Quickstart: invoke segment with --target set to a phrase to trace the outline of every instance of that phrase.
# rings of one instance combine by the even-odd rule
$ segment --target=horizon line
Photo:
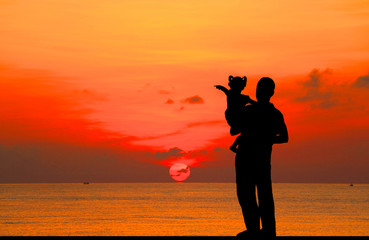
[[[176,181],[169,182],[171,181],[165,182],[99,182],[83,181],[81,182],[0,182],[0,184],[82,184],[86,183],[91,184],[122,184],[120,183],[129,184],[145,184],[150,183],[154,184],[161,183],[166,183],[172,184],[170,183],[177,184],[186,184],[197,183],[195,184],[204,183],[227,183],[232,184],[232,183],[236,184],[236,182],[184,182],[174,182]],[[357,184],[364,185],[368,185],[369,183],[361,182],[356,183],[354,182],[271,182],[274,184],[343,184],[341,185],[346,184],[359,185]]]

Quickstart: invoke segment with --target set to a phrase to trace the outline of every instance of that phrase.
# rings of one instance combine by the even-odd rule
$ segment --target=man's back
[[[242,125],[241,129],[242,141],[240,147],[243,148],[256,148],[271,148],[274,142],[275,136],[281,134],[285,126],[283,116],[280,111],[275,108],[272,103],[262,104],[257,103],[257,104],[246,106],[244,111],[242,112],[240,120]]]
[[[240,127],[239,130],[241,134],[240,142],[238,150],[239,152],[236,158],[236,163],[246,176],[245,181],[252,182],[262,182],[270,179],[271,158],[272,146],[274,143],[277,135],[284,134],[287,130],[284,121],[283,116],[280,111],[275,108],[271,103],[262,104],[258,103],[257,104],[246,106],[241,114],[240,114],[238,123]]]

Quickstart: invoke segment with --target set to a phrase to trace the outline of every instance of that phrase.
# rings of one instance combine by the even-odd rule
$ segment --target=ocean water
[[[86,185],[79,183],[73,184],[0,184],[0,235],[17,235],[27,236],[31,235],[84,236],[117,235],[128,236],[232,236],[245,229],[240,208],[237,201],[235,183],[93,183]],[[369,236],[369,185],[356,185],[351,187],[347,184],[280,184],[273,184],[276,209],[277,235],[284,236]]]

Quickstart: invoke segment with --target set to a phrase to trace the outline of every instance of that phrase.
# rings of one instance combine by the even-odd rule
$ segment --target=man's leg
[[[260,229],[260,219],[258,211],[258,208],[256,200],[256,188],[255,184],[247,183],[237,182],[237,192],[238,198],[242,211],[244,219],[245,224],[248,232],[251,233],[255,233],[259,231]]]
[[[272,185],[271,181],[267,181],[257,185],[258,195],[259,208],[262,225],[263,230],[266,234],[275,236],[276,232],[275,211],[273,195],[272,190]]]

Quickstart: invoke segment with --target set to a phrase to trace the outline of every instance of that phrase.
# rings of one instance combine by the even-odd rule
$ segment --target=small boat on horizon
[[[89,182],[83,182],[83,184],[89,184]]]

